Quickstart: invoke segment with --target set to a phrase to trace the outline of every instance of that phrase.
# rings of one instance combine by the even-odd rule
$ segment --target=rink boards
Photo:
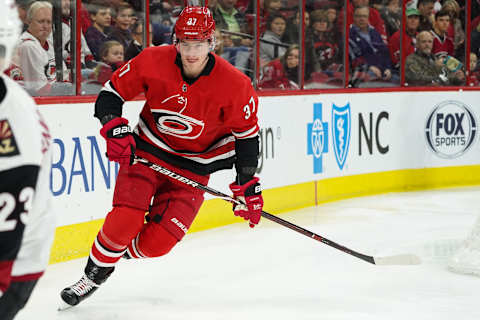
[[[473,91],[465,92],[415,92],[336,94],[261,97],[259,110],[261,151],[258,173],[264,186],[265,212],[278,213],[335,200],[386,192],[480,184],[480,146],[478,140],[478,122],[480,118],[479,94]],[[53,160],[50,184],[58,217],[56,235],[50,263],[60,262],[87,255],[93,240],[110,208],[118,166],[104,158],[105,144],[99,133],[99,121],[93,118],[94,106],[90,104],[45,105],[40,107],[50,127],[53,138]],[[197,231],[242,221],[231,213],[229,203],[208,197],[190,231]],[[210,186],[228,193],[228,185],[234,178],[234,171],[224,171],[212,175]],[[125,103],[124,114],[134,125],[143,101]]]

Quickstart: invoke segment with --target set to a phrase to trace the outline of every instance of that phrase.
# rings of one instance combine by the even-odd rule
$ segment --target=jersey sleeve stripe
[[[114,94],[119,97],[122,101],[123,102],[125,102],[125,100],[116,90],[110,80],[108,81],[107,81],[102,89],[102,91],[110,92]]]
[[[245,131],[241,132],[233,132],[232,130],[232,134],[238,139],[242,139],[251,138],[257,135],[258,135],[259,128],[257,124],[256,123],[253,127]]]

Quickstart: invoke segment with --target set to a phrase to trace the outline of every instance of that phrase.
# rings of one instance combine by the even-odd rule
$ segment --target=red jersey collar
[[[183,66],[181,60],[180,54],[178,52],[176,56],[175,64],[180,68],[183,80],[189,84],[190,85],[191,85],[202,76],[208,76],[211,72],[212,71],[215,64],[215,60],[214,56],[210,52],[208,55],[209,58],[205,67],[198,77],[194,78],[190,78],[185,75],[184,73]]]

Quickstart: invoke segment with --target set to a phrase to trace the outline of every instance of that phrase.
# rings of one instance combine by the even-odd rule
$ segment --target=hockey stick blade
[[[381,257],[374,257],[375,266],[376,265],[386,265],[384,266],[391,265],[417,265],[421,264],[421,260],[418,256],[411,254],[402,254],[398,255],[389,256]]]
[[[264,218],[288,228],[343,252],[375,265],[413,265],[421,263],[419,258],[414,255],[408,254],[399,255],[387,257],[377,257],[370,256],[357,252],[317,234],[292,223],[277,216],[264,211],[262,211],[260,215]],[[200,189],[207,193],[220,198],[228,202],[239,203],[238,200],[224,193],[202,184],[190,179],[141,157],[135,155],[134,163],[140,163],[155,171],[194,188]]]

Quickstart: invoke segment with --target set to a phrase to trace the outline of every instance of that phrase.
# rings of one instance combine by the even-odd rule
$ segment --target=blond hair
[[[44,1],[34,1],[30,6],[27,12],[26,18],[28,22],[31,22],[35,13],[40,9],[46,8],[52,10],[53,10],[52,4],[50,2]]]
[[[115,40],[111,40],[103,43],[100,49],[100,57],[102,60],[107,56],[109,51],[112,47],[119,46],[123,47],[121,43]]]

